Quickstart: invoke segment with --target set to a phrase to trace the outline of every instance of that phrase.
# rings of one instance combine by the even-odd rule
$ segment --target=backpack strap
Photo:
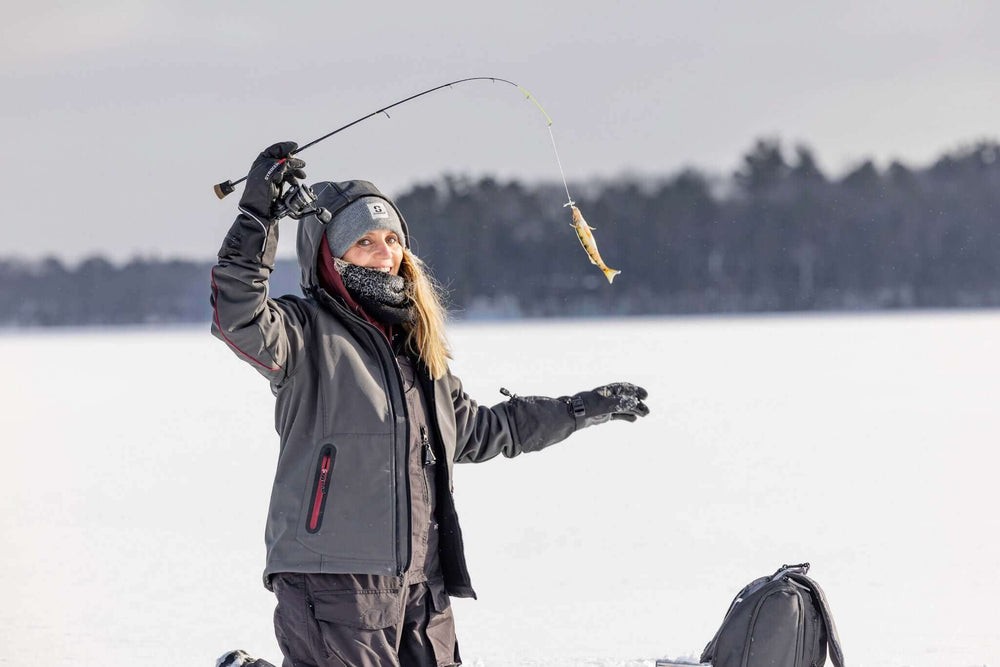
[[[838,633],[825,594],[818,584],[810,578],[797,572],[788,572],[784,574],[794,581],[808,588],[813,595],[819,606],[820,610],[827,633],[829,655],[835,667],[844,667],[844,659]]]

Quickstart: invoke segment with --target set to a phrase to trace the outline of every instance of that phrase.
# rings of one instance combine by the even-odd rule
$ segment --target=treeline
[[[1000,306],[1000,143],[985,142],[944,155],[928,168],[913,169],[897,161],[882,171],[868,161],[835,179],[823,173],[809,148],[800,146],[787,153],[776,140],[761,140],[746,154],[732,177],[718,180],[691,168],[663,181],[624,178],[610,182],[576,185],[574,195],[594,231],[607,264],[623,271],[612,287],[588,261],[574,235],[561,186],[444,177],[440,182],[416,186],[396,199],[409,224],[414,248],[448,290],[453,311],[457,317],[495,317]],[[116,324],[208,321],[209,262],[135,260],[121,267],[93,257],[71,270],[54,258],[38,262],[0,261],[0,325]],[[280,262],[272,279],[272,295],[297,290],[298,270],[293,261]]]

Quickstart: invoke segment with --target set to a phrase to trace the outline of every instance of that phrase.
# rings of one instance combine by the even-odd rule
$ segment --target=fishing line
[[[552,130],[553,121],[537,99],[521,86],[517,85],[517,87],[527,98],[533,102],[547,120],[547,127],[561,176],[567,196],[567,203],[563,206],[571,206],[575,203],[570,195],[565,175]]]
[[[573,206],[575,203],[570,195],[566,179],[561,162],[550,123],[548,128],[552,144],[556,157],[562,179],[567,196],[567,203],[563,206]]]

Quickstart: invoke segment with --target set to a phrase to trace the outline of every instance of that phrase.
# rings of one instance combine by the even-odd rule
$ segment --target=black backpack
[[[705,648],[700,659],[702,663],[711,663],[713,667],[823,667],[828,648],[834,667],[843,667],[844,662],[839,639],[824,593],[817,583],[807,576],[809,563],[797,565],[784,565],[775,574],[754,580],[740,591],[732,602],[719,630]]]

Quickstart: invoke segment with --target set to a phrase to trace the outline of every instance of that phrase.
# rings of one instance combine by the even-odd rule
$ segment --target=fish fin
[[[614,277],[620,274],[622,272],[619,270],[615,270],[610,268],[602,269],[609,282],[609,284],[613,284]]]

